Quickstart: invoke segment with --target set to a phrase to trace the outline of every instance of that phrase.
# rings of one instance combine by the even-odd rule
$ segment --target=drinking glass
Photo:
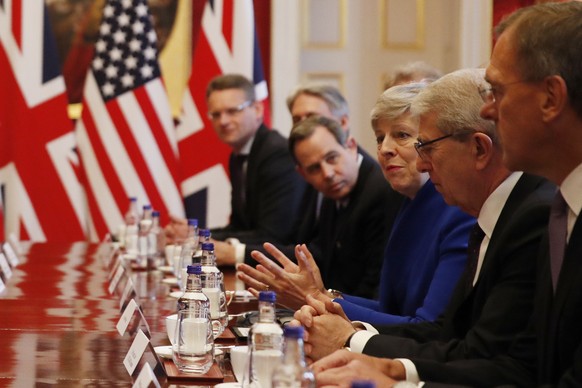
[[[178,314],[174,342],[172,347],[173,361],[181,372],[185,372],[203,374],[209,370],[213,363],[214,345],[211,321],[209,319],[207,309],[190,309],[178,311]]]

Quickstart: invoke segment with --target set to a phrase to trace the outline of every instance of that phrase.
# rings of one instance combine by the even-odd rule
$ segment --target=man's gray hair
[[[484,80],[485,71],[481,68],[475,69],[462,69],[448,74],[433,82],[420,92],[414,101],[411,108],[412,113],[419,116],[431,113],[437,113],[436,126],[443,134],[455,134],[478,131],[487,134],[497,145],[497,137],[495,129],[495,125],[492,121],[484,119],[480,116],[480,110],[484,103],[478,91],[490,85]]]
[[[304,85],[299,85],[289,96],[286,101],[289,111],[291,112],[296,99],[303,94],[317,97],[323,100],[329,108],[333,116],[338,120],[345,116],[349,116],[349,108],[346,100],[337,88],[331,85],[323,84],[308,84]]]

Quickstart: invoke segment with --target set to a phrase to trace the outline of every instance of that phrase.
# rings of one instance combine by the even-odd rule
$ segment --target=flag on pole
[[[67,101],[63,79],[44,1],[2,0],[0,4],[0,190],[3,217],[0,221],[0,228],[5,234],[0,240],[5,239],[11,233],[21,240],[46,241],[72,241],[85,239],[85,209],[82,190],[78,178],[78,158],[75,152],[75,142],[72,123],[67,116]]]
[[[82,115],[77,124],[76,132],[86,187],[92,239],[100,238],[108,232],[114,232],[123,221],[123,215],[128,205],[128,197],[134,196],[138,198],[138,205],[151,204],[153,208],[160,211],[163,223],[168,221],[168,214],[183,215],[183,204],[179,189],[178,150],[170,107],[157,60],[156,36],[152,25],[150,13],[145,0],[108,0],[105,5],[94,57],[85,82]]]
[[[230,185],[228,177],[228,158],[231,150],[218,139],[207,117],[207,108],[205,98],[206,87],[210,80],[216,76],[227,73],[236,73],[244,75],[255,83],[257,100],[264,101],[266,120],[268,116],[268,92],[263,70],[255,27],[253,0],[208,0],[204,8],[201,23],[201,29],[194,47],[191,74],[183,102],[183,112],[178,129],[178,137],[183,177],[182,190],[188,215],[198,217],[202,224],[210,228],[227,224],[230,213]]]

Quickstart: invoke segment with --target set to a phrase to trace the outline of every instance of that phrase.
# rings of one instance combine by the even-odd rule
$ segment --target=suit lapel
[[[264,125],[261,125],[257,131],[249,154],[246,172],[245,196],[246,200],[243,213],[244,222],[249,228],[248,221],[250,219],[249,214],[256,211],[256,205],[252,192],[254,187],[256,191],[256,182],[257,178],[256,174],[257,170],[256,165],[258,161],[268,130]]]
[[[556,312],[558,312],[562,310],[572,287],[580,287],[580,283],[579,285],[576,280],[581,278],[580,273],[582,270],[582,217],[578,217],[571,234],[568,245],[567,245],[563,262],[559,277],[558,286],[555,293],[553,305]]]
[[[500,244],[504,242],[502,237],[505,233],[506,226],[509,224],[511,219],[514,215],[517,208],[522,204],[524,199],[540,185],[544,182],[543,178],[526,174],[523,174],[513,189],[508,198],[496,223],[486,252],[484,257],[482,266],[478,280],[473,290],[475,290],[483,277],[487,276],[490,267],[494,265],[495,258]]]

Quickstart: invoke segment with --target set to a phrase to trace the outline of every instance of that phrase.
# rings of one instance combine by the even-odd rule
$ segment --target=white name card
[[[18,265],[19,264],[19,260],[11,245],[7,242],[4,242],[2,248],[12,267],[14,267]]]
[[[124,266],[120,265],[117,270],[109,286],[109,293],[113,295],[113,293],[125,271]]]
[[[6,279],[9,279],[12,275],[12,270],[7,260],[5,255],[2,253],[0,253],[0,268],[4,274]]]
[[[118,322],[116,327],[120,335],[123,336],[125,333],[134,313],[137,308],[137,304],[133,298],[128,304]]]
[[[149,340],[140,328],[123,362],[129,375],[132,375],[137,365],[149,343]]]
[[[156,388],[161,388],[160,384],[157,379],[149,363],[146,362],[144,366],[140,372],[132,387],[135,388],[148,388],[152,383]]]

